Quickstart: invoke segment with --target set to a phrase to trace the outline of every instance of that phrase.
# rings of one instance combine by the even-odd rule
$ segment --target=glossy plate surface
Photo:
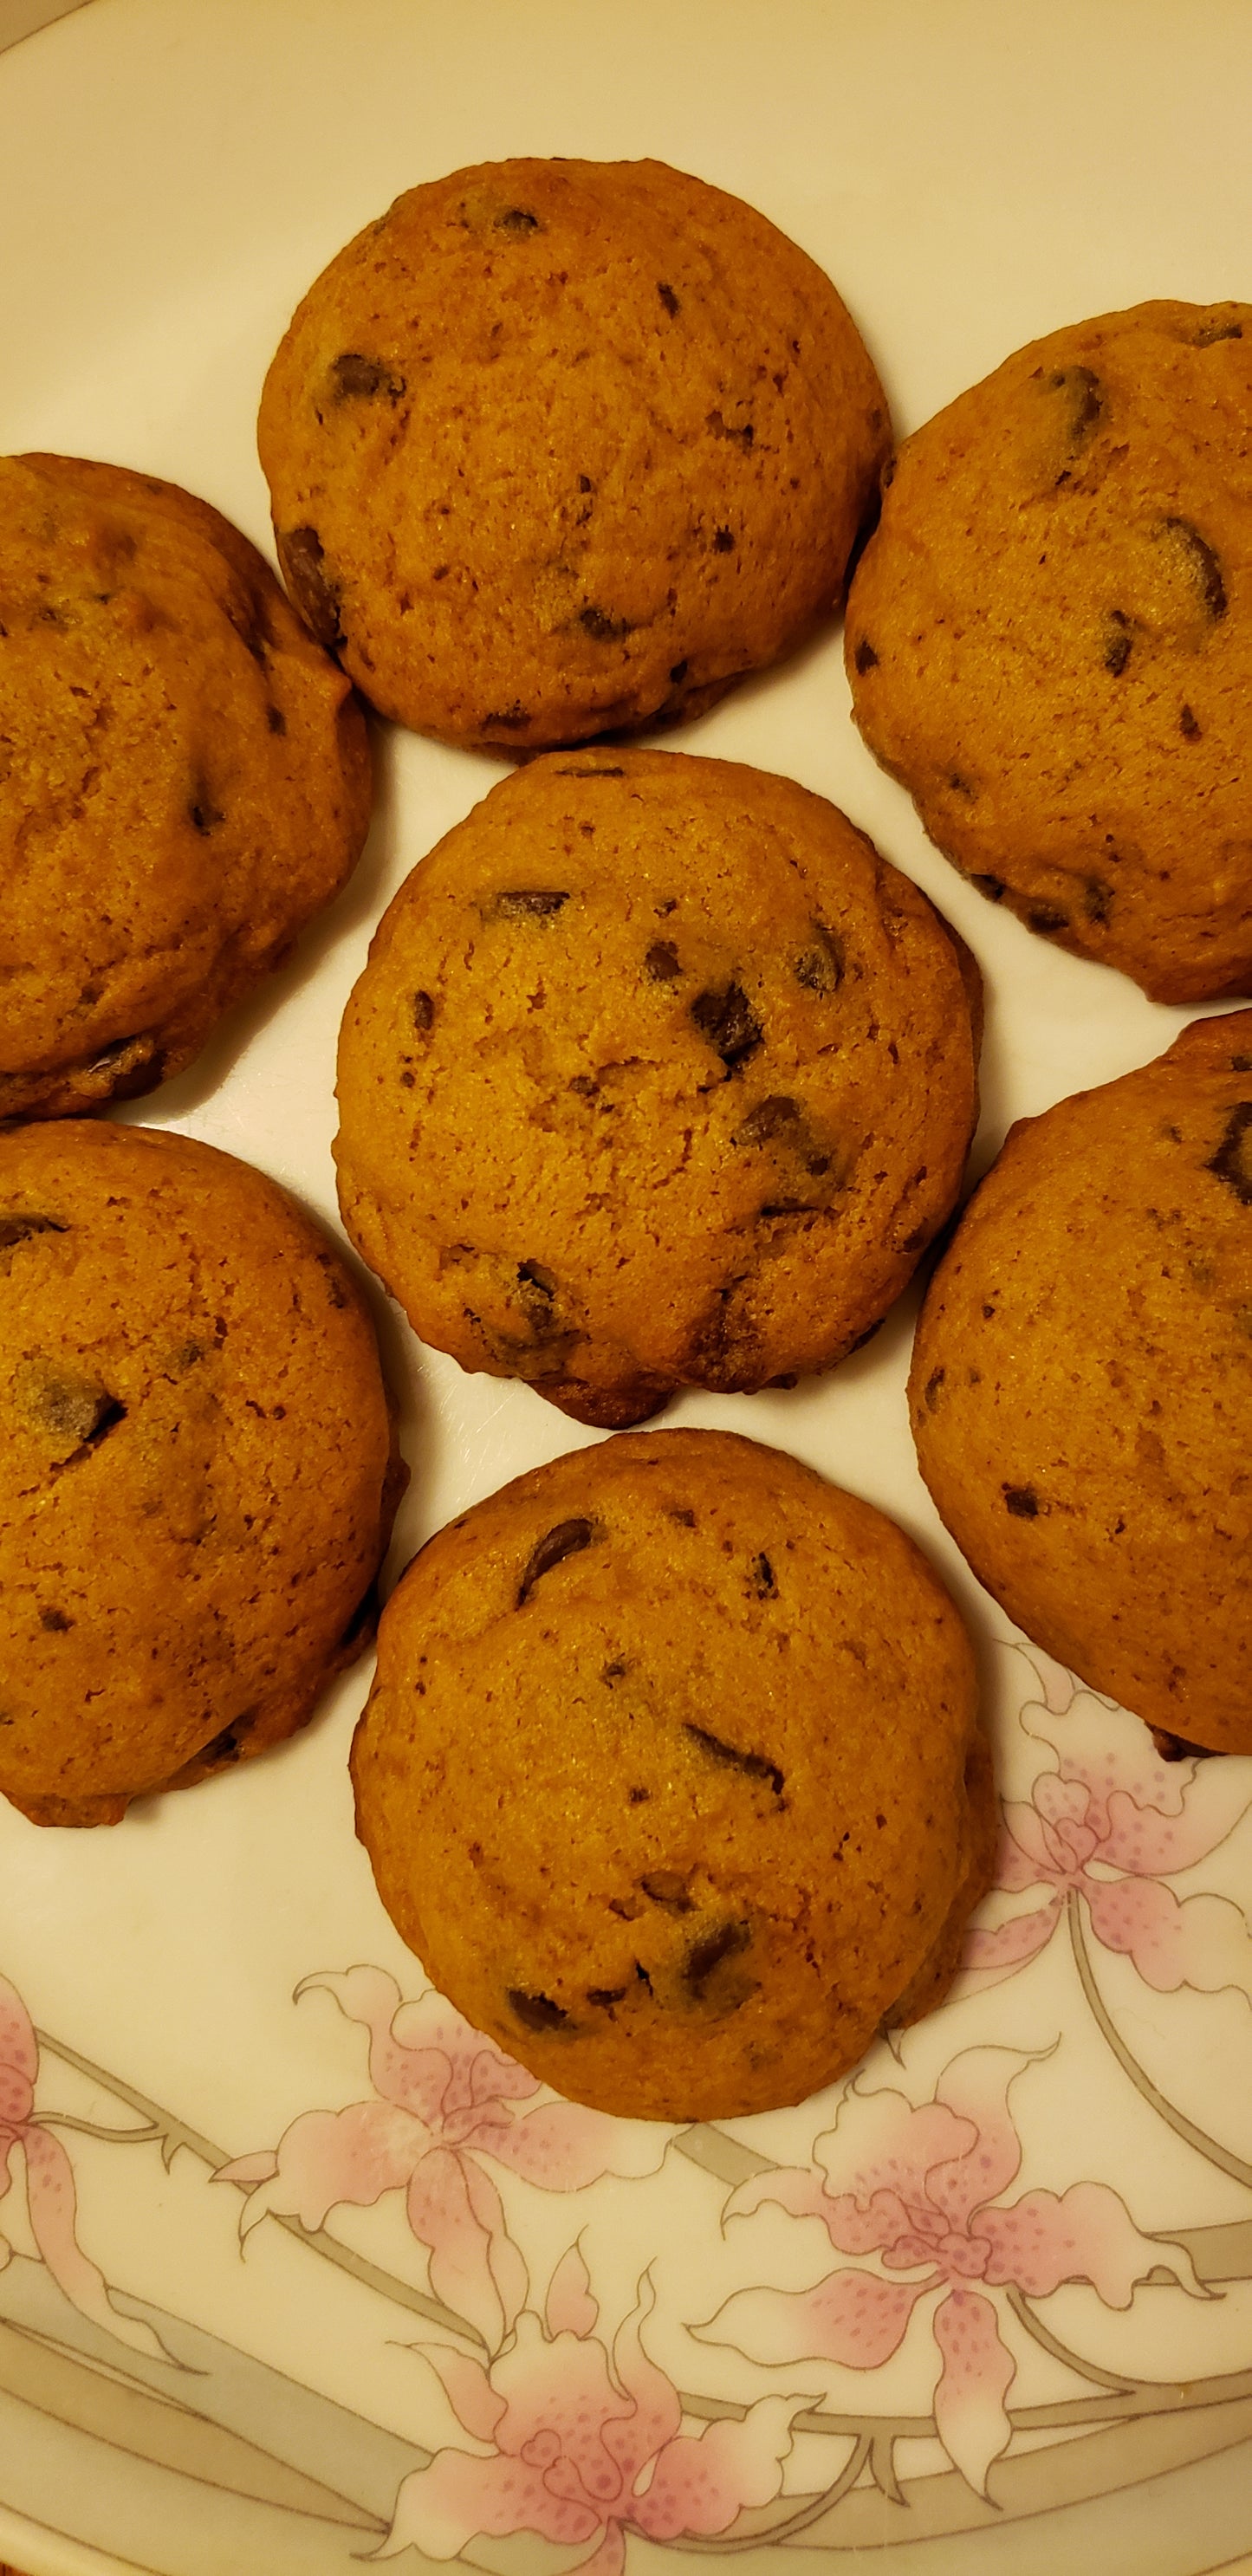
[[[33,2576],[340,2576],[375,2553],[412,2569],[453,2556],[503,2576],[654,2571],[681,2552],[775,2576],[872,2562],[888,2576],[1191,2576],[1252,2561],[1252,1764],[1159,1765],[1145,1731],[1015,1641],[940,1532],[914,1468],[902,1396],[914,1305],[906,1299],[874,1343],[829,1380],[757,1399],[684,1399],[666,1419],[731,1427],[792,1450],[898,1517],[945,1571],[981,1640],[1014,1839],[967,1972],[947,2008],[803,2109],[683,2134],[559,2108],[455,2023],[383,1917],[353,1831],[344,1757],[367,1675],[341,1684],[310,1732],[274,1758],[92,1834],[42,1833],[0,1810],[0,2056],[18,2112],[1,2115],[0,2550]],[[0,56],[0,444],[94,455],[179,480],[270,543],[252,430],[262,373],[296,300],[331,253],[405,186],[471,161],[525,153],[664,158],[749,198],[829,269],[869,338],[902,432],[1043,330],[1146,298],[1252,294],[1252,19],[1227,0],[1058,0],[1046,10],[982,0],[634,0],[623,10],[555,0],[96,0]],[[979,1170],[1014,1118],[1155,1057],[1187,1017],[1032,937],[956,879],[853,733],[835,632],[669,743],[752,762],[832,796],[942,905],[981,959],[990,993]],[[126,1115],[184,1128],[258,1163],[333,1221],[331,1071],[339,1016],[381,908],[403,875],[502,772],[497,764],[380,729],[378,816],[356,881],[281,977],[231,1021],[192,1074]],[[525,1389],[464,1377],[382,1317],[413,1473],[395,1563],[455,1511],[584,1436]],[[885,2157],[894,2186],[858,2221]]]

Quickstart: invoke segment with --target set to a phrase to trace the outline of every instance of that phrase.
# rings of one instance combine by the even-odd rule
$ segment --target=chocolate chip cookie
[[[0,1117],[61,1115],[145,1092],[192,1061],[224,1011],[280,963],[301,927],[337,893],[357,859],[368,823],[371,770],[363,715],[341,671],[309,638],[260,555],[212,508],[172,485],[112,466],[49,455],[0,459],[0,958]]]
[[[909,1396],[919,1462],[941,1515],[981,1580],[1027,1635],[1089,1682],[1186,1745],[1252,1753],[1252,1011],[1195,1022],[1158,1061],[1018,1126],[968,1207],[929,1288],[916,1340]]]
[[[382,1615],[377,1679],[352,1749],[358,1824],[386,1910],[436,1982],[474,2023],[561,2092],[619,2114],[678,2120],[733,2116],[797,2101],[856,2063],[882,2024],[929,2009],[949,1983],[966,1918],[991,1876],[994,1804],[969,1642],[952,1602],[918,1550],[891,1522],[785,1455],[722,1432],[674,1431],[599,1444],[524,1475],[447,1527],[415,1559]]]
[[[302,301],[266,379],[258,431],[284,576],[309,625],[383,714],[452,742],[524,751],[699,712],[744,672],[774,661],[835,607],[890,437],[885,396],[856,328],[826,275],[766,219],[726,193],[660,164],[528,159],[481,165],[410,190],[338,255]]]
[[[1252,305],[1155,302],[1059,331],[1021,350],[902,445],[850,599],[845,645],[857,722],[872,752],[910,789],[930,837],[986,894],[1058,944],[1121,969],[1159,1000],[1183,1002],[1252,992],[1252,768],[1247,760],[1246,711],[1252,680]]]
[[[76,1121],[20,1127],[0,1136],[0,1790],[37,1824],[114,1823],[132,1798],[193,1782],[262,1750],[307,1722],[327,1681],[360,1653],[372,1631],[375,1580],[402,1482],[371,1323],[356,1283],[332,1244],[283,1191],[251,1167],[178,1134]]]
[[[510,776],[414,871],[386,914],[346,1013],[340,1045],[338,1180],[346,1228],[424,1337],[471,1369],[522,1378],[576,1419],[611,1428],[646,1418],[681,1385],[741,1391],[833,1365],[874,1328],[956,1200],[976,1111],[977,972],[927,901],[828,803],[780,776],[674,753],[588,750],[538,759]]]

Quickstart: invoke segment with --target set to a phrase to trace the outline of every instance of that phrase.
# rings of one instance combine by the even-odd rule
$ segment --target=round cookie
[[[910,789],[929,835],[983,891],[1062,946],[1120,968],[1159,1000],[1183,1002],[1252,992],[1252,772],[1246,756],[1246,708],[1252,684],[1252,305],[1155,302],[1058,331],[1022,350],[902,444],[848,604],[846,651],[856,721],[875,756]]]
[[[947,1988],[967,1917],[991,1877],[995,1806],[969,1642],[955,1608],[919,1551],[890,1521],[787,1456],[730,1434],[676,1430],[599,1444],[524,1475],[441,1531],[413,1561],[381,1619],[377,1679],[352,1747],[358,1823],[385,1907],[436,1982],[470,2020],[562,2093],[618,2114],[677,2120],[729,2117],[797,2101],[854,2065],[883,2024],[927,2010]]]
[[[1028,1635],[1090,1684],[1187,1745],[1252,1753],[1252,1011],[1193,1023],[1160,1060],[1016,1127],[967,1209],[929,1288],[916,1339],[909,1397],[919,1462],[941,1516],[982,1582]]]
[[[300,928],[339,891],[358,856],[368,823],[371,772],[363,714],[339,668],[313,644],[257,551],[210,506],[172,485],[109,465],[46,455],[0,459],[0,868],[6,895],[0,927],[0,1118],[62,1115],[149,1090],[193,1060],[223,1012],[280,963]]]
[[[576,1419],[612,1428],[654,1413],[680,1385],[743,1391],[834,1364],[875,1327],[955,1201],[976,1114],[977,971],[926,900],[828,803],[789,781],[736,765],[658,752],[589,750],[537,760],[507,778],[412,874],[385,916],[345,1016],[340,1047],[339,1191],[346,1228],[425,1338],[471,1369],[522,1378]]]
[[[281,1189],[249,1166],[181,1135],[84,1121],[16,1128],[0,1140],[0,1790],[37,1824],[114,1823],[133,1797],[187,1784],[263,1749],[305,1723],[328,1679],[357,1657],[372,1632],[375,1582],[405,1472],[398,1462],[370,1316],[335,1247]]]
[[[835,607],[890,437],[885,396],[855,326],[826,275],[766,219],[728,194],[659,163],[528,159],[481,165],[410,190],[338,255],[302,301],[266,379],[257,434],[285,577],[310,626],[382,713],[451,742],[519,752],[699,712],[741,673],[775,661]]]

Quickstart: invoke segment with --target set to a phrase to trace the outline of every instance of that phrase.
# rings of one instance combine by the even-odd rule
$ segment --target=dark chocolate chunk
[[[670,668],[669,675],[670,683],[676,686],[680,685],[686,679],[689,666],[688,660],[684,658]]]
[[[200,783],[188,808],[189,817],[197,832],[206,837],[225,819],[222,810],[217,808],[204,785]]]
[[[1026,916],[1029,926],[1037,932],[1047,935],[1066,929],[1069,925],[1069,916],[1059,907],[1047,904],[1038,904],[1028,908]]]
[[[555,2031],[570,2028],[570,2016],[561,2006],[544,1994],[530,1994],[518,1989],[506,1989],[506,2000],[516,2019],[527,2029],[533,2032]]]
[[[619,2001],[623,2000],[627,1991],[625,1987],[617,1989],[589,1989],[587,1995],[587,2002],[592,2006],[599,2009],[609,2009]]]
[[[1228,602],[1220,561],[1216,552],[1190,521],[1180,517],[1168,517],[1162,524],[1162,529],[1183,551],[1191,578],[1200,596],[1207,615],[1216,622],[1226,615]]]
[[[974,873],[969,880],[988,900],[997,903],[1002,901],[1007,890],[1005,884],[993,875],[982,873]]]
[[[924,1400],[929,1411],[933,1412],[937,1409],[940,1397],[940,1392],[946,1376],[946,1370],[942,1367],[938,1367],[931,1374],[926,1383],[924,1390]]]
[[[1247,1141],[1248,1131],[1252,1124],[1252,1102],[1242,1101],[1233,1106],[1216,1151],[1204,1166],[1223,1182],[1243,1205],[1252,1205],[1252,1146]]]
[[[718,1054],[729,1070],[733,1070],[763,1042],[761,1028],[740,985],[733,980],[721,990],[710,988],[698,995],[690,1006],[690,1015],[696,1027]]]
[[[279,736],[285,735],[287,730],[286,719],[281,709],[271,703],[267,708],[267,720],[268,728],[272,734]]]
[[[559,912],[569,899],[568,892],[547,889],[525,888],[499,892],[496,898],[494,908],[498,914],[512,918],[549,918]]]
[[[525,1567],[518,1590],[516,1606],[522,1606],[541,1577],[571,1555],[587,1548],[596,1536],[594,1525],[585,1518],[572,1518],[554,1527],[536,1545]]]
[[[627,1792],[627,1801],[629,1805],[636,1806],[650,1801],[651,1793],[646,1786],[632,1786]]]
[[[1179,731],[1187,740],[1195,740],[1201,738],[1201,728],[1190,705],[1185,704],[1181,709],[1179,721]]]
[[[857,643],[854,653],[854,666],[859,675],[879,666],[879,656],[867,637],[862,637]]]
[[[44,1432],[70,1451],[96,1445],[125,1417],[126,1409],[100,1382],[68,1377],[34,1359],[24,1362],[15,1377],[15,1394],[23,1412]]]
[[[371,397],[383,391],[392,402],[401,398],[406,390],[406,381],[403,376],[392,374],[385,362],[357,352],[345,352],[334,358],[330,371],[333,381],[334,398],[339,401],[359,397]]]
[[[7,1249],[38,1235],[49,1232],[64,1233],[70,1230],[66,1222],[43,1214],[14,1213],[0,1214],[0,1250]]]
[[[690,1896],[686,1876],[674,1871],[659,1870],[642,1875],[637,1883],[652,1901],[673,1912],[686,1913],[692,1911],[693,1901]]]
[[[726,553],[735,550],[735,539],[729,527],[720,526],[715,529],[713,542],[714,550],[720,553]]]
[[[655,942],[645,953],[644,968],[647,979],[658,982],[670,982],[682,973],[675,945],[670,942]]]
[[[632,621],[625,618],[615,618],[597,605],[591,604],[584,607],[578,614],[577,623],[594,641],[620,640],[632,631]]]
[[[40,1626],[46,1631],[53,1633],[66,1633],[74,1624],[73,1620],[56,1607],[41,1607],[39,1613]]]
[[[716,1927],[694,1944],[688,1954],[682,1973],[684,1983],[697,1998],[702,1998],[705,1988],[717,1969],[729,1959],[742,1953],[751,1945],[751,1926],[741,1921],[730,1921]]]
[[[1240,339],[1244,336],[1242,322],[1226,320],[1213,320],[1202,324],[1197,331],[1193,345],[1200,347],[1207,347],[1222,341]]]
[[[494,217],[494,227],[516,235],[525,236],[543,229],[540,220],[532,210],[518,206],[509,206]]]
[[[1103,654],[1104,666],[1114,676],[1120,676],[1126,667],[1131,655],[1133,640],[1129,620],[1122,610],[1113,609],[1108,614]]]
[[[316,528],[305,525],[288,532],[276,532],[276,545],[284,576],[295,603],[315,639],[332,652],[345,641],[340,619],[341,594],[339,585],[325,568],[324,551]]]
[[[779,1766],[762,1755],[730,1745],[707,1730],[691,1722],[684,1722],[683,1732],[693,1738],[716,1763],[741,1770],[750,1777],[768,1780],[774,1795],[781,1798],[785,1785],[785,1775]]]
[[[777,1586],[771,1562],[763,1552],[754,1559],[752,1570],[754,1585],[759,1597],[763,1598],[775,1596],[777,1592]]]
[[[813,923],[813,942],[793,962],[792,971],[797,981],[805,988],[824,995],[837,991],[842,983],[847,968],[842,940],[826,925],[816,918]]]
[[[1112,896],[1112,890],[1106,881],[1098,878],[1090,878],[1085,881],[1083,893],[1083,908],[1088,919],[1099,925],[1107,924]]]
[[[1002,1488],[1007,1509],[1011,1515],[1026,1519],[1032,1519],[1038,1516],[1040,1508],[1039,1499],[1033,1488],[1006,1485]]]
[[[1067,369],[1055,371],[1048,379],[1049,390],[1063,393],[1067,399],[1066,429],[1070,444],[1075,447],[1081,446],[1091,434],[1103,411],[1102,390],[1097,376],[1088,367],[1076,365]]]
[[[679,299],[670,284],[658,281],[657,292],[664,308],[671,318],[676,316],[681,308]]]
[[[414,993],[412,1001],[412,1017],[414,1028],[420,1032],[427,1032],[433,1024],[435,1012],[433,999],[429,993],[424,990],[419,990]]]
[[[733,1135],[735,1145],[757,1146],[772,1142],[785,1135],[794,1144],[797,1130],[802,1122],[802,1110],[794,1099],[784,1095],[771,1095],[756,1103]]]

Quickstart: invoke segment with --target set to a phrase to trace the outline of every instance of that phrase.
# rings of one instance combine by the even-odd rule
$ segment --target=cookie
[[[831,805],[788,780],[730,764],[660,752],[591,750],[539,759],[509,777],[414,871],[386,914],[345,1017],[340,1048],[339,1189],[346,1228],[425,1338],[471,1369],[524,1379],[574,1418],[608,1428],[654,1413],[680,1385],[742,1391],[832,1365],[875,1327],[955,1201],[976,1114],[977,973],[930,905]]]
[[[744,672],[775,661],[835,607],[890,437],[885,396],[856,328],[826,275],[766,219],[728,194],[659,163],[528,159],[481,165],[410,190],[338,255],[302,301],[265,381],[258,435],[284,577],[308,624],[382,713],[451,742],[522,752],[700,712]]]
[[[1059,945],[1122,970],[1160,1001],[1185,1002],[1252,992],[1252,771],[1246,758],[1246,708],[1252,684],[1252,490],[1245,462],[1252,430],[1252,305],[1155,302],[1058,331],[1020,351],[903,444],[850,598],[845,643],[856,720],[872,752],[911,791],[929,836],[985,893]]]
[[[909,1394],[919,1462],[940,1514],[983,1584],[1029,1637],[1099,1690],[1189,1746],[1252,1753],[1252,1011],[1193,1023],[1158,1061],[1016,1127],[967,1209],[930,1285],[917,1334]]]
[[[132,1798],[192,1782],[261,1751],[306,1722],[328,1680],[358,1656],[372,1632],[375,1581],[405,1473],[398,1463],[371,1322],[359,1290],[335,1247],[285,1193],[249,1165],[174,1133],[77,1121],[21,1127],[0,1137],[0,1790],[37,1824],[115,1823]]]
[[[0,1118],[63,1115],[145,1092],[192,1061],[225,1010],[281,962],[301,927],[338,892],[358,856],[368,823],[371,769],[363,715],[341,671],[309,638],[259,554],[217,512],[175,486],[112,466],[47,455],[0,459],[0,868],[6,895],[0,926]]]
[[[939,2001],[968,1915],[991,1876],[994,1803],[969,1642],[955,1608],[920,1552],[890,1521],[787,1456],[720,1431],[667,1431],[598,1444],[527,1473],[441,1531],[414,1560],[382,1615],[377,1679],[352,1747],[358,1824],[385,1908],[435,1981],[468,2018],[559,2091],[616,2114],[674,2120],[728,2117],[800,2100],[856,2063],[883,2024]]]

